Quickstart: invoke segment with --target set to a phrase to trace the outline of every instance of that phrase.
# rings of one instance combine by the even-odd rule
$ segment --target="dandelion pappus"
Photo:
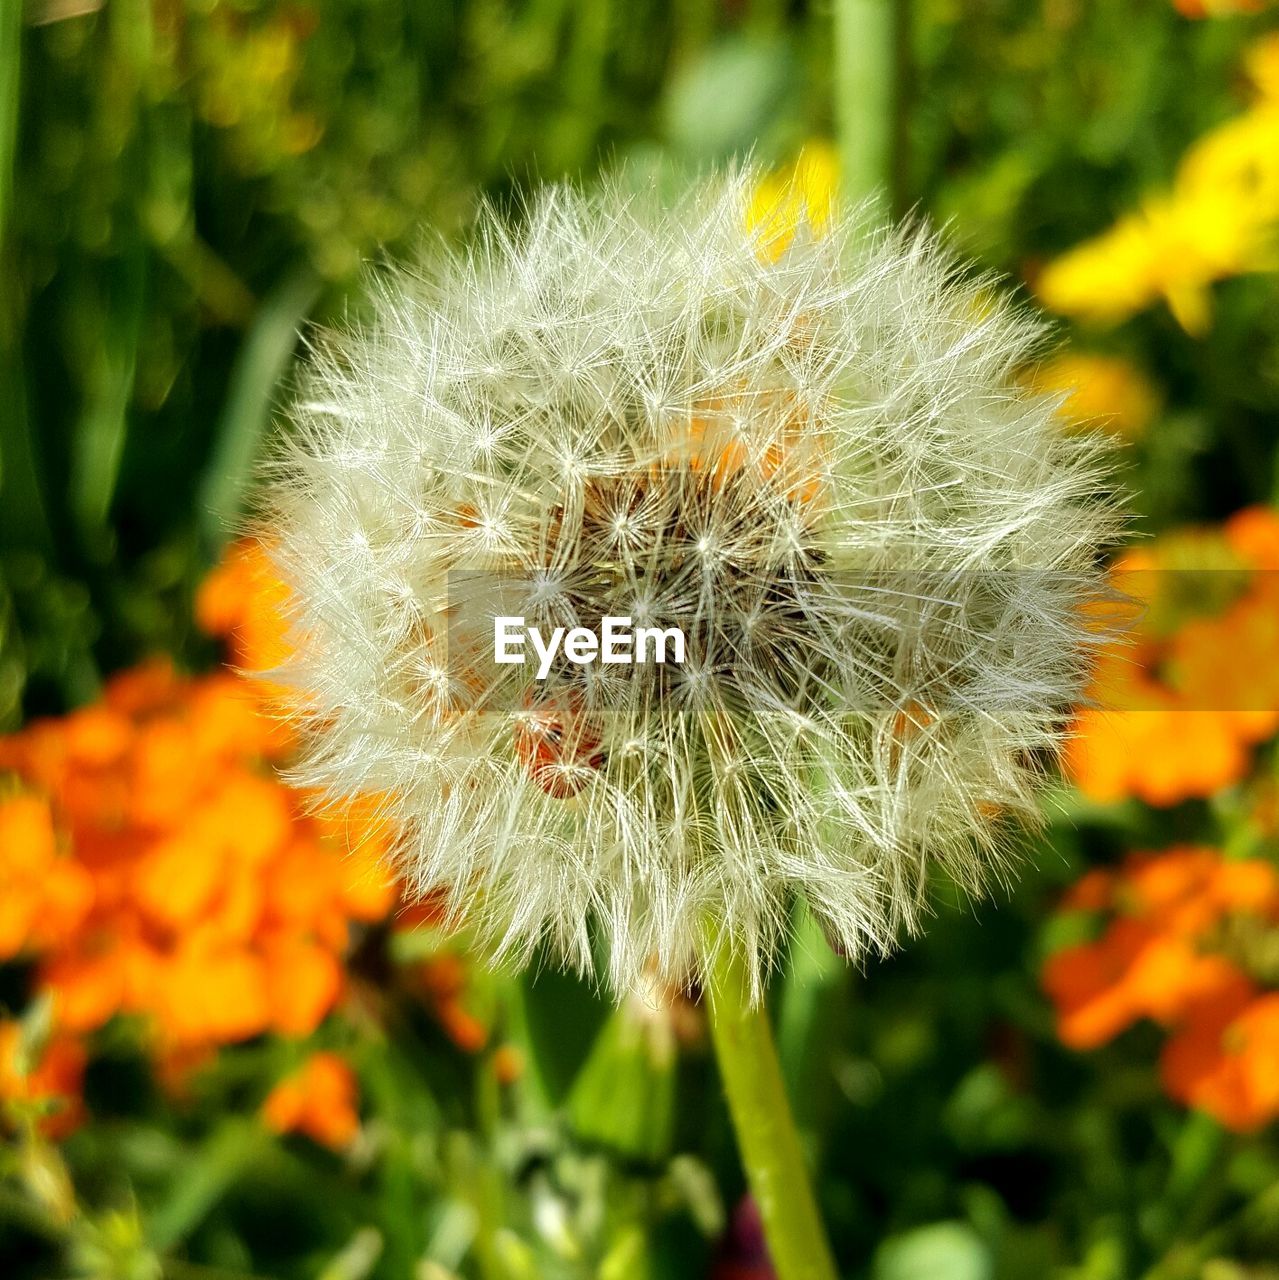
[[[590,778],[589,770],[599,770],[605,759],[599,731],[583,713],[580,695],[562,692],[547,695],[531,692],[525,697],[523,710],[515,723],[514,744],[516,755],[537,785],[552,798],[569,799],[582,790]]]

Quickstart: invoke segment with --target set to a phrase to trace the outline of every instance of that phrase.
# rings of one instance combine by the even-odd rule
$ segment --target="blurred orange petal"
[[[342,969],[333,953],[316,944],[291,939],[268,947],[266,955],[266,978],[272,1025],[281,1035],[301,1037],[311,1034],[336,1004],[341,994],[343,983]]]
[[[358,1091],[354,1074],[343,1059],[333,1053],[321,1052],[311,1056],[300,1070],[287,1078],[273,1089],[263,1104],[262,1117],[266,1126],[278,1133],[301,1133],[330,1148],[341,1149],[350,1143],[360,1129],[357,1109]]]

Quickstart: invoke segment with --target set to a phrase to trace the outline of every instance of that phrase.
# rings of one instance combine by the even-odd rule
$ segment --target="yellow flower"
[[[1142,435],[1161,407],[1158,392],[1143,372],[1129,361],[1120,357],[1081,352],[1067,352],[1048,361],[1034,370],[1028,381],[1036,391],[1065,395],[1058,413],[1071,425],[1083,427],[1100,426],[1128,440]]]
[[[196,111],[211,125],[234,132],[233,144],[242,163],[256,172],[274,168],[281,157],[300,154],[315,146],[324,132],[323,122],[310,112],[297,109],[294,101],[308,40],[315,23],[301,14],[273,16],[261,25],[249,25],[244,14],[229,14],[216,6],[205,19],[192,25],[191,54]]]
[[[1270,257],[1265,251],[1264,226],[1237,190],[1212,188],[1195,183],[1149,201],[1137,211],[1124,217],[1110,230],[1061,256],[1047,267],[1038,281],[1038,293],[1050,309],[1086,320],[1116,322],[1162,299],[1188,334],[1202,334],[1212,318],[1208,288],[1216,280],[1269,267]]]
[[[793,164],[774,171],[757,184],[752,193],[746,213],[747,229],[759,236],[762,255],[771,260],[779,258],[791,244],[802,222],[806,221],[815,235],[821,235],[829,223],[837,198],[838,174],[836,151],[831,143],[817,139],[805,145]]]
[[[1057,258],[1042,273],[1036,287],[1046,306],[1063,314],[1102,323],[1119,321],[1162,299],[1185,330],[1198,336],[1209,327],[1211,316],[1209,285],[1235,275],[1275,269],[1274,234],[1279,218],[1279,77],[1279,39],[1271,38],[1253,47],[1249,55],[1249,73],[1264,95],[1257,105],[1206,134],[1185,153],[1171,190],[1149,199],[1108,230]]]
[[[1123,219],[1108,231],[1074,248],[1048,265],[1039,278],[1037,288],[1045,306],[1060,313],[1102,321],[1117,321],[1149,305],[1157,296],[1154,265],[1154,244],[1146,219],[1139,213]]]

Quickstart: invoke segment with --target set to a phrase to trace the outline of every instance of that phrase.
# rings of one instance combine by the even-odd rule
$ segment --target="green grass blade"
[[[265,300],[236,358],[225,404],[218,424],[216,442],[200,490],[198,502],[202,529],[209,547],[217,550],[231,533],[242,510],[270,419],[274,395],[295,349],[300,328],[319,294],[319,282],[307,268],[289,275]]]
[[[15,162],[18,131],[22,20],[22,0],[0,0],[0,250],[5,245],[15,186]]]

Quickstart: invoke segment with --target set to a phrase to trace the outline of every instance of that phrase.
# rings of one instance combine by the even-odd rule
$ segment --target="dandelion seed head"
[[[796,899],[803,899],[841,953],[857,959],[919,926],[936,869],[975,893],[1009,873],[1016,820],[1034,822],[1036,792],[1088,669],[1097,548],[1116,531],[1105,447],[1096,436],[1063,430],[1051,395],[1036,394],[1015,376],[1043,339],[1038,323],[965,274],[927,231],[869,232],[855,216],[799,226],[782,253],[768,253],[744,222],[753,173],[711,179],[671,208],[646,195],[552,189],[537,197],[516,229],[492,210],[481,215],[471,245],[374,278],[371,322],[315,342],[263,512],[280,570],[293,593],[302,781],[334,796],[377,792],[399,834],[398,857],[410,884],[437,894],[502,954],[523,962],[544,942],[588,972],[597,934],[616,991],[702,974],[714,929],[743,952],[756,984],[783,943]],[[543,683],[525,666],[494,664],[492,617],[510,582],[530,623],[569,630],[615,615],[686,634],[686,662],[558,667]]]

